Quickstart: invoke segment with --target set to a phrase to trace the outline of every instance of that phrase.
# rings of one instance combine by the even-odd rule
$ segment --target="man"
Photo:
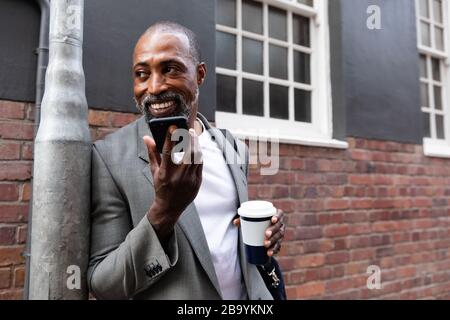
[[[201,60],[196,36],[190,30],[172,22],[159,22],[150,27],[137,42],[133,56],[134,94],[137,105],[144,116],[94,145],[92,161],[91,255],[88,273],[88,281],[91,292],[99,299],[272,299],[256,267],[247,263],[236,217],[237,207],[247,199],[247,164],[227,163],[232,158],[225,151],[228,142],[219,130],[211,127],[205,118],[198,112],[198,89],[205,79],[206,67]],[[171,161],[171,151],[175,144],[170,139],[176,127],[169,127],[161,156],[157,151],[146,120],[184,114],[188,119],[190,143],[184,155],[185,160],[191,156],[204,161],[176,164]],[[278,211],[266,233],[266,245],[269,257],[279,251],[284,229],[282,222],[283,213]],[[247,150],[242,142],[237,140],[239,150]],[[245,151],[237,157],[248,157]]]

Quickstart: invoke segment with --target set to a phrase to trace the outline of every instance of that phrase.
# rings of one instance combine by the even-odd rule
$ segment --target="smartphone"
[[[166,135],[168,128],[172,125],[176,125],[178,129],[184,129],[188,130],[187,118],[184,116],[174,116],[174,117],[152,118],[148,123],[151,132],[156,145],[158,153],[162,153],[163,147],[165,141]],[[183,141],[181,136],[178,142]]]

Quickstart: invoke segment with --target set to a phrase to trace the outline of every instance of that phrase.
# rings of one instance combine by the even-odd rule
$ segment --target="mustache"
[[[184,102],[182,95],[175,92],[164,92],[157,95],[154,95],[150,93],[146,93],[141,101],[141,106],[144,107],[148,106],[149,104],[160,103],[161,103],[173,100],[178,103],[183,102]]]

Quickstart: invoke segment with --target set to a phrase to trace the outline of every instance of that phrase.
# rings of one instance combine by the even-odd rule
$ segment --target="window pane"
[[[308,18],[293,14],[293,42],[296,44],[308,47],[310,47],[310,37],[309,18]]]
[[[443,18],[442,1],[440,0],[434,0],[433,3],[434,20],[437,22],[442,23],[443,23]]]
[[[444,128],[444,117],[441,115],[437,115],[435,116],[436,120],[436,138],[439,139],[445,139]]]
[[[217,23],[220,24],[232,27],[236,27],[236,4],[235,0],[218,0],[217,2],[216,11]]]
[[[217,74],[216,79],[217,104],[217,110],[220,111],[236,113],[236,78],[228,76]]]
[[[427,63],[426,56],[424,55],[420,55],[420,75],[422,78],[426,78],[428,77],[427,68]]]
[[[242,0],[242,28],[245,30],[256,33],[261,34],[263,33],[262,14],[262,4],[254,1],[246,0]]]
[[[440,69],[440,61],[438,59],[432,58],[432,64],[433,78],[435,81],[439,81],[441,80]]]
[[[444,51],[444,31],[442,28],[436,27],[435,30],[435,37],[436,49],[443,51]]]
[[[263,42],[250,39],[243,37],[242,49],[243,59],[242,63],[243,71],[252,73],[263,74]]]
[[[294,81],[303,83],[310,84],[310,55],[302,52],[296,51],[294,51]]]
[[[260,116],[264,116],[263,99],[263,84],[262,82],[245,79],[243,79],[243,114]]]
[[[269,75],[276,78],[287,79],[287,48],[280,47],[278,46],[270,45],[269,50],[269,65],[270,63],[269,71]]]
[[[287,40],[287,20],[286,11],[271,7],[269,7],[269,36],[280,40]]]
[[[236,69],[236,37],[230,34],[216,31],[216,44],[217,66],[232,69]]]
[[[311,92],[298,89],[295,89],[295,94],[294,92],[295,100],[295,121],[307,122],[311,123]]]
[[[312,1],[313,3],[313,0],[297,0],[298,3],[304,4],[310,6],[314,5],[313,4]]]
[[[434,93],[435,105],[435,109],[442,110],[442,98],[441,87],[437,86],[434,86]]]
[[[429,23],[421,22],[421,34],[422,44],[426,46],[431,46],[430,27]]]
[[[420,4],[419,3],[420,9],[420,15],[424,17],[429,17],[428,0],[419,0]]]
[[[423,113],[423,133],[424,137],[426,137],[430,138],[431,137],[430,122],[430,115],[427,113]]]
[[[271,84],[270,85],[270,117],[274,118],[283,119],[289,119],[288,98],[288,89],[287,87]]]
[[[428,107],[430,106],[429,102],[428,91],[428,85],[425,83],[421,83],[421,106],[424,107]]]

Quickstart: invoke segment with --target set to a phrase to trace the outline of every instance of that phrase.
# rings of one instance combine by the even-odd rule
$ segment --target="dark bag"
[[[278,263],[275,258],[271,257],[269,261],[266,265],[257,266],[258,269],[268,289],[275,300],[287,300],[286,296],[285,285],[281,270]]]
[[[287,300],[286,296],[285,285],[282,273],[278,263],[275,258],[271,257],[267,264],[258,266],[257,267],[263,279],[266,286],[275,300]],[[236,143],[231,134],[228,133],[226,129],[219,129],[223,134],[234,147],[235,151],[239,153]]]

